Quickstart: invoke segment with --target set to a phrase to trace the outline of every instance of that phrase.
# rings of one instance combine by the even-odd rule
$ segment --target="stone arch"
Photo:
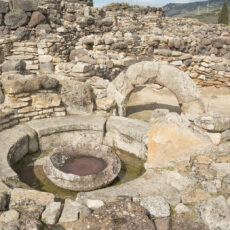
[[[200,93],[196,85],[190,77],[184,72],[168,64],[160,62],[154,61],[153,62],[147,61],[143,61],[130,66],[127,70],[122,72],[109,84],[107,92],[108,93],[108,97],[112,98],[116,102],[117,110],[119,116],[126,116],[126,105],[130,95],[134,89],[135,85],[142,85],[148,83],[155,83],[163,86],[167,88],[172,91],[175,95],[181,108],[182,113],[187,114],[201,114],[205,112],[204,104],[203,104]]]

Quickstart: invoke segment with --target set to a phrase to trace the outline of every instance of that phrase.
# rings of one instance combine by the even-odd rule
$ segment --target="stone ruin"
[[[58,226],[65,229],[95,229],[97,216],[101,217],[101,225],[106,229],[126,229],[133,224],[139,229],[174,230],[190,229],[217,230],[230,230],[230,160],[229,156],[230,138],[230,116],[212,113],[205,106],[198,88],[210,86],[230,88],[230,27],[223,25],[207,25],[196,20],[180,18],[165,18],[163,8],[131,6],[124,3],[110,5],[100,8],[93,7],[93,1],[63,0],[0,0],[0,166],[0,229],[40,229],[44,224]],[[26,155],[55,148],[64,148],[71,145],[77,141],[104,145],[131,153],[144,160],[146,173],[135,180],[116,186],[78,194],[76,200],[67,199],[63,202],[56,201],[53,194],[24,188],[9,182],[19,178],[11,167]],[[163,109],[154,110],[150,121],[143,121],[126,118],[127,103],[136,86],[157,84],[167,88],[175,94],[181,110],[180,114]],[[117,209],[113,215],[105,214]]]

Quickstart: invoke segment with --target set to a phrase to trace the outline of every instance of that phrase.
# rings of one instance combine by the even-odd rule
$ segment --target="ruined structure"
[[[61,225],[66,229],[86,229],[79,226],[79,217],[88,217],[83,221],[91,229],[98,225],[94,218],[100,215],[105,228],[110,222],[117,228],[126,229],[130,220],[142,229],[173,230],[192,229],[217,230],[230,230],[230,170],[229,148],[230,132],[230,117],[219,114],[210,114],[203,102],[198,88],[209,86],[230,88],[230,27],[223,25],[207,25],[191,19],[177,18],[165,18],[163,8],[131,6],[124,4],[111,4],[102,8],[93,7],[92,1],[68,0],[0,0],[0,212],[0,229],[40,229],[42,225]],[[57,203],[53,194],[32,190],[18,181],[18,176],[12,168],[14,164],[28,154],[71,145],[76,141],[85,142],[94,142],[131,153],[145,161],[146,173],[135,180],[124,184],[95,191],[78,194],[76,200],[67,199]],[[127,101],[136,86],[157,84],[167,88],[175,94],[181,113],[173,113],[163,109],[153,111],[151,120],[143,121],[126,118]],[[117,213],[106,215],[106,210],[114,209],[114,205],[124,213],[122,217]],[[36,164],[42,164],[44,158]],[[136,222],[140,216],[142,221]],[[149,210],[147,216],[144,210]]]

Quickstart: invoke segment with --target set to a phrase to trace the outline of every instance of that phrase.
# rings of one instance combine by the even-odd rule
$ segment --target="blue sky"
[[[150,5],[153,6],[157,6],[157,7],[166,5],[168,3],[176,3],[174,2],[181,3],[190,2],[199,1],[197,0],[94,0],[94,6],[100,7],[101,6],[114,2],[127,2],[131,4],[136,4],[144,6]],[[201,1],[203,0],[198,0]]]

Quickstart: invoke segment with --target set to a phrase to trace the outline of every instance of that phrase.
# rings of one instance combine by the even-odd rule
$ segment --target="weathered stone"
[[[53,107],[59,106],[61,102],[61,96],[55,93],[38,93],[31,96],[32,100],[32,106],[34,106],[36,108],[43,109]]]
[[[36,26],[41,23],[44,23],[46,19],[46,18],[41,12],[37,11],[35,12],[33,12],[31,16],[31,18],[28,24],[29,27],[31,28]]]
[[[8,203],[8,198],[6,194],[1,192],[0,193],[0,211],[2,211],[6,210]]]
[[[186,206],[181,203],[179,204],[175,207],[175,212],[179,214],[185,213],[190,211],[190,209]]]
[[[0,0],[0,13],[7,13],[9,10],[9,1],[5,0]]]
[[[101,111],[99,110],[101,110],[109,112],[109,111],[115,107],[115,103],[114,100],[108,97],[106,97],[104,98],[96,99],[96,102],[97,110]]]
[[[87,199],[84,201],[88,208],[89,207],[91,209],[96,209],[102,207],[104,204],[104,202],[100,200],[95,200]]]
[[[103,117],[92,115],[94,116],[88,115],[80,115],[76,116],[72,116],[60,118],[53,118],[42,120],[36,120],[26,123],[38,133],[39,139],[39,146],[41,150],[49,150],[49,149],[71,145],[77,141],[102,143],[104,135],[104,130],[106,119]]]
[[[226,116],[222,115],[218,114],[220,115],[211,115],[203,116],[199,117],[194,120],[195,125],[199,126],[200,127],[209,131],[222,132],[230,128],[230,116]]]
[[[30,34],[30,31],[25,27],[21,27],[17,28],[17,29],[14,34],[18,40],[22,40],[28,38]]]
[[[41,220],[45,223],[51,225],[53,225],[57,223],[59,216],[60,218],[61,208],[61,203],[59,202],[51,202],[53,203],[49,203],[46,207],[46,208],[42,214],[42,216]]]
[[[146,159],[147,154],[147,150],[146,145],[148,133],[148,123],[141,121],[119,117],[118,117],[113,116],[108,119],[106,126],[106,131],[107,129],[106,135],[104,140],[104,144],[132,153],[139,157],[143,159]]]
[[[93,68],[93,66],[89,64],[83,63],[78,62],[73,68],[72,71],[78,73],[85,73],[91,71]]]
[[[40,65],[40,72],[43,73],[53,73],[54,69],[54,66],[52,62],[43,62],[45,63],[41,62]]]
[[[55,78],[50,77],[46,76],[41,76],[40,78],[39,76],[39,80],[42,88],[43,87],[45,89],[53,89],[57,87],[59,83],[57,79]]]
[[[2,72],[18,71],[21,72],[25,70],[26,66],[26,65],[25,61],[21,60],[11,60],[9,61],[5,61],[2,66]]]
[[[181,117],[175,113],[169,113],[164,116],[154,120],[149,132],[148,151],[148,163],[149,167],[167,167],[176,162],[182,161],[186,161],[190,159],[190,154],[198,150],[210,146],[210,141],[209,137],[202,133],[198,131],[194,130],[189,127],[190,123],[185,117]],[[164,148],[161,147],[164,146]]]
[[[191,190],[185,190],[181,192],[182,202],[185,204],[192,204],[206,200],[210,199],[211,197],[211,195],[203,190],[201,189],[195,189],[191,188]]]
[[[132,229],[136,229],[155,230],[154,223],[147,217],[146,212],[141,206],[136,203],[132,202],[128,200],[124,200],[115,202],[110,202],[104,206],[96,210],[90,215],[85,218],[81,224],[80,229],[85,230],[102,229],[106,230],[113,229],[120,229],[125,230]]]
[[[3,212],[0,216],[0,222],[4,222],[6,223],[16,220],[20,219],[19,218],[19,213],[15,210],[11,210]]]
[[[148,196],[150,197],[141,198],[140,201],[140,205],[144,207],[144,208],[148,210],[149,214],[156,218],[166,217],[170,216],[170,207],[169,205],[163,197],[159,196]]]
[[[18,211],[23,216],[28,218],[39,219],[46,205],[54,201],[54,195],[50,193],[36,191],[34,190],[29,190],[18,188],[16,188],[12,190],[11,195],[10,206],[9,204],[10,209],[14,209]]]
[[[26,12],[27,11],[34,11],[38,9],[38,1],[34,0],[12,0],[11,3],[11,7],[10,5],[11,10],[21,10]]]
[[[40,24],[36,26],[36,35],[38,36],[43,34],[47,34],[51,32],[51,28],[49,24]]]
[[[224,40],[223,40],[219,38],[217,39],[216,39],[212,41],[212,45],[216,48],[222,48],[224,44]]]
[[[2,104],[4,102],[5,98],[5,96],[2,90],[1,85],[0,83],[0,104]]]
[[[221,140],[224,141],[229,141],[230,139],[230,129],[229,129],[225,131],[221,134]]]
[[[154,220],[155,225],[157,230],[171,230],[171,221],[169,217],[164,217],[166,218],[162,218]]]
[[[13,29],[15,29],[21,26],[26,25],[26,24],[28,21],[28,17],[26,13],[24,12],[10,12],[6,14],[4,19],[5,25],[6,25],[12,28]]]
[[[118,112],[120,116],[125,116],[126,112],[125,106],[132,91],[135,85],[140,84],[145,84],[150,81],[166,87],[172,91],[176,96],[181,107],[183,113],[188,114],[200,114],[205,111],[203,103],[199,92],[196,86],[186,73],[183,72],[172,66],[164,64],[160,62],[149,62],[141,62],[130,66],[126,72],[121,73],[109,84],[108,91],[108,96],[115,99],[118,107]]]
[[[61,95],[62,101],[65,106],[67,111],[69,114],[73,114],[86,113],[86,112],[91,113],[93,110],[94,106],[92,89],[89,84],[71,80],[67,80],[65,81],[60,81],[61,86],[62,84],[61,91]]]
[[[204,222],[209,228],[211,230],[217,230],[215,229],[223,230],[230,229],[230,208],[229,208],[225,199],[222,195],[218,197],[214,198],[207,201],[202,202],[196,205],[196,207],[201,217]]]
[[[76,221],[80,218],[80,214],[83,207],[84,206],[77,201],[74,201],[70,199],[66,199],[65,202],[63,210],[61,216],[59,220],[59,223],[63,223]],[[71,209],[71,213],[70,211]]]
[[[127,43],[123,42],[117,42],[119,43],[115,43],[112,45],[112,49],[117,50],[123,50],[127,48],[127,46],[128,48]]]
[[[39,58],[39,62],[44,63],[52,62],[53,57],[50,55],[40,55]]]
[[[15,74],[13,78],[9,77],[9,79],[6,79],[2,81],[3,84],[3,88],[6,93],[10,93],[12,94],[28,92],[35,91],[39,89],[40,88],[40,84],[39,79],[35,77],[32,75],[17,75]]]
[[[75,49],[71,51],[70,54],[69,59],[71,60],[75,60],[76,56],[78,58],[84,56],[88,56],[88,51],[85,49]]]

